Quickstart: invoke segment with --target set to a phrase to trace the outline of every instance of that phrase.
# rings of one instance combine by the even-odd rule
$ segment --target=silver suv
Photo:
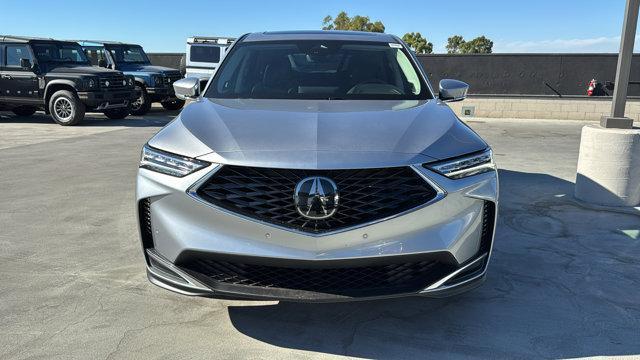
[[[493,243],[498,197],[498,177],[488,144],[457,118],[445,102],[463,100],[469,86],[456,80],[442,80],[437,98],[416,58],[399,38],[386,34],[330,31],[251,33],[238,39],[201,96],[197,79],[183,79],[174,84],[177,95],[196,100],[144,146],[137,181],[137,201],[141,236],[149,279],[157,285],[183,294],[242,299],[276,299],[290,301],[334,301],[416,295],[436,297],[455,294],[476,287],[484,279]]]

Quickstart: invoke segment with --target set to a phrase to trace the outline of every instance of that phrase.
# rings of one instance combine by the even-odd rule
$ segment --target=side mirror
[[[24,69],[31,69],[32,67],[31,61],[29,59],[25,58],[21,58],[20,61],[20,67]]]
[[[467,83],[461,81],[450,79],[442,79],[439,84],[439,99],[445,102],[452,102],[464,100],[466,98],[469,87]]]
[[[176,97],[182,100],[193,99],[199,97],[200,93],[200,80],[197,78],[184,78],[173,83],[173,87],[175,92]]]
[[[99,59],[98,62],[98,66],[100,67],[107,68],[108,64],[107,66],[107,61],[104,59]]]

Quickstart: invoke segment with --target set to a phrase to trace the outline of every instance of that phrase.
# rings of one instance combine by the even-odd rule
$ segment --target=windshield
[[[76,44],[62,43],[47,43],[43,44],[34,44],[32,47],[36,57],[39,63],[59,62],[70,63],[87,64],[88,60],[80,45]]]
[[[135,45],[118,45],[116,46],[110,45],[105,47],[110,53],[112,57],[116,64],[121,63],[128,63],[147,64],[151,64],[147,56],[143,50],[141,46]]]
[[[345,41],[283,41],[277,42],[242,43],[234,47],[215,76],[205,96],[212,98],[294,99],[424,99],[431,98],[430,92],[404,49],[398,44]]]

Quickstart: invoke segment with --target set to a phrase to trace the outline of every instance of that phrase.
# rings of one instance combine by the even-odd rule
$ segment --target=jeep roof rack
[[[56,40],[52,38],[48,38],[30,37],[24,36],[4,35],[0,35],[0,42],[9,42],[7,41],[16,42],[23,42],[25,43],[33,40],[50,41],[56,41]]]
[[[187,42],[191,44],[192,43],[210,43],[222,45],[231,45],[236,39],[237,38],[229,37],[207,36],[192,36],[187,39]]]
[[[84,46],[91,46],[88,44],[102,45],[106,45],[104,44],[111,45],[138,45],[136,44],[129,43],[114,41],[93,40],[68,40],[71,41],[77,42]]]

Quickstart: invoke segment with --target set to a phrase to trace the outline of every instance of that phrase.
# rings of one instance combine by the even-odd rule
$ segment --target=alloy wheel
[[[54,110],[56,115],[59,119],[63,121],[67,121],[71,119],[73,115],[73,106],[70,100],[61,96],[60,98],[56,99],[54,103]]]

